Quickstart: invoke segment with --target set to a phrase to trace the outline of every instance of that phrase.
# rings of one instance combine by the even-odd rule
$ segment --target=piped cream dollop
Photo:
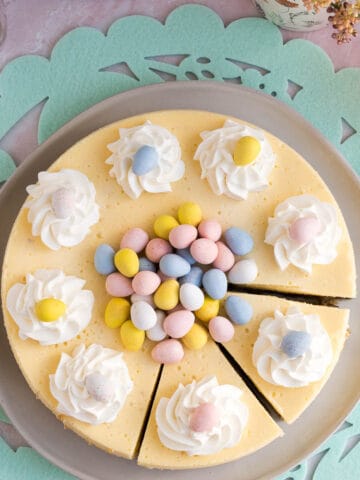
[[[70,416],[87,423],[94,425],[113,422],[117,417],[133,387],[133,383],[130,377],[127,366],[122,357],[122,353],[94,343],[87,348],[82,344],[74,349],[71,356],[63,352],[55,374],[50,375],[50,389],[53,396],[58,401],[57,412]]]
[[[289,388],[306,386],[313,382],[320,380],[325,374],[332,360],[333,355],[331,343],[329,336],[322,324],[318,315],[314,314],[304,315],[297,307],[293,306],[288,309],[287,313],[283,314],[276,309],[273,317],[265,318],[261,323],[257,339],[254,345],[252,360],[260,376],[269,383]],[[311,338],[309,346],[303,354],[291,359],[281,348],[284,337],[292,331],[301,332],[307,332]]]
[[[208,376],[197,382],[195,381],[185,386],[181,384],[170,398],[161,398],[156,410],[156,420],[159,438],[162,444],[171,450],[183,451],[190,455],[210,455],[218,452],[225,448],[230,448],[239,442],[248,420],[248,406],[241,400],[242,392],[238,387],[231,385],[219,385],[216,376]],[[190,428],[191,417],[195,409],[205,403],[213,405],[219,411],[219,420],[210,431],[195,431]]]
[[[228,118],[222,128],[217,129],[210,131],[205,131],[201,133],[202,141],[195,152],[194,159],[199,161],[202,169],[201,178],[206,178],[210,186],[216,195],[225,195],[233,199],[242,200],[247,198],[249,193],[259,191],[264,189],[270,184],[268,180],[275,163],[275,157],[270,144],[262,131],[233,121]],[[236,144],[242,138],[249,136],[256,138],[260,144],[260,151],[254,161],[248,165],[240,166],[235,163],[233,156]]]

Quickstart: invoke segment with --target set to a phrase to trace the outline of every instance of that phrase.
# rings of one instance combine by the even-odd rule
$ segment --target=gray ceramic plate
[[[360,224],[357,212],[354,207],[360,205],[360,185],[356,176],[327,140],[299,115],[285,105],[268,96],[235,85],[206,82],[172,82],[129,91],[111,98],[88,110],[66,125],[43,144],[22,164],[0,193],[0,212],[1,224],[0,251],[2,256],[13,221],[25,198],[25,186],[36,181],[38,171],[46,169],[63,152],[78,140],[98,128],[122,118],[145,112],[166,109],[199,109],[231,115],[252,122],[276,135],[303,155],[320,174],[332,191],[343,212],[355,246],[360,245]],[[62,423],[36,399],[24,380],[11,353],[3,326],[0,330],[0,402],[16,427],[24,437],[39,453],[62,468],[83,479],[120,480],[124,479],[163,480],[193,480],[194,471],[152,471],[138,467],[136,463],[114,457],[86,444],[82,439],[70,431],[64,430]],[[257,452],[238,461],[222,466],[196,471],[197,480],[221,477],[227,480],[257,480],[274,477],[294,465],[307,456],[328,437],[352,409],[360,395],[360,385],[357,374],[360,363],[360,325],[357,321],[360,316],[360,300],[342,302],[351,308],[351,334],[337,366],[326,386],[310,408],[291,426],[281,425],[286,432],[285,436]],[[360,256],[357,254],[357,267],[360,272]]]

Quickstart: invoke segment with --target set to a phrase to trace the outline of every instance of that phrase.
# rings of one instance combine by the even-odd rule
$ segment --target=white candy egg
[[[203,305],[204,301],[204,294],[202,290],[197,286],[191,283],[184,283],[180,288],[180,301],[184,308],[188,310],[193,311],[197,310]]]
[[[166,338],[168,336],[167,335],[163,328],[163,322],[165,318],[165,313],[161,310],[156,310],[157,321],[155,325],[151,328],[146,331],[146,335],[148,339],[158,342]]]
[[[258,274],[258,268],[256,262],[252,259],[244,259],[237,262],[228,273],[228,279],[229,283],[236,284],[245,284],[253,282],[256,278]]]
[[[75,197],[74,193],[70,190],[66,188],[61,188],[52,193],[51,203],[53,211],[56,217],[62,219],[68,218],[72,213],[74,209],[75,205]]]
[[[106,403],[110,402],[114,394],[114,389],[113,385],[110,380],[110,379],[100,373],[94,372],[94,373],[87,375],[85,379],[85,386],[90,396],[97,400],[97,401]]]
[[[151,328],[156,324],[157,320],[157,316],[155,310],[147,302],[143,301],[138,301],[132,305],[130,311],[130,315],[132,322],[138,329],[143,330],[147,330]]]

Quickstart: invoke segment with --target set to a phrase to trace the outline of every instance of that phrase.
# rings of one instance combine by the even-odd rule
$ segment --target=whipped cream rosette
[[[24,340],[30,338],[37,341],[42,345],[49,345],[61,343],[72,339],[88,325],[91,319],[94,297],[90,290],[83,290],[86,281],[74,276],[67,276],[60,270],[50,270],[40,269],[32,273],[27,274],[25,283],[16,283],[9,289],[6,299],[6,307],[19,328],[19,337]]]
[[[334,206],[329,203],[323,202],[311,195],[301,195],[288,198],[277,206],[273,218],[269,218],[265,239],[265,243],[273,245],[275,258],[281,270],[284,270],[291,264],[311,274],[313,264],[329,264],[337,257],[337,245],[341,237],[341,230],[338,224],[337,214]]]
[[[185,169],[184,163],[181,159],[181,149],[177,138],[168,130],[161,126],[153,125],[149,120],[142,125],[130,128],[119,128],[120,140],[107,145],[112,154],[105,162],[111,166],[110,176],[114,177],[125,193],[134,200],[144,191],[151,193],[171,192],[171,183],[177,181],[183,177]]]
[[[293,306],[284,314],[275,309],[274,318],[265,318],[260,325],[258,337],[254,345],[252,359],[260,376],[269,383],[286,387],[303,387],[319,380],[323,377],[331,363],[333,354],[330,338],[322,324],[318,315],[314,314],[305,315],[298,308]]]
[[[58,402],[57,412],[94,425],[113,422],[117,417],[133,387],[133,383],[129,375],[127,366],[122,357],[122,353],[94,343],[87,348],[82,344],[74,349],[71,356],[65,353],[61,353],[61,358],[55,373],[50,376],[50,389],[52,394]]]
[[[169,449],[185,452],[189,455],[210,455],[218,452],[225,448],[230,448],[239,442],[248,420],[248,406],[241,400],[242,392],[239,388],[232,385],[219,385],[215,376],[208,376],[197,382],[195,381],[185,386],[181,384],[170,398],[161,398],[156,410],[156,422],[160,441]]]
[[[90,231],[90,227],[99,221],[99,208],[95,201],[96,192],[94,186],[84,174],[78,171],[70,169],[63,169],[58,172],[39,172],[37,184],[28,186],[26,190],[30,197],[25,203],[25,207],[29,209],[28,220],[32,225],[32,235],[41,237],[42,242],[50,249],[57,250],[63,247],[72,247],[81,243]]]
[[[195,152],[194,159],[199,161],[202,169],[201,178],[206,178],[216,195],[225,195],[233,199],[242,200],[247,198],[249,193],[265,189],[270,184],[268,180],[275,163],[275,156],[269,143],[262,131],[228,119],[222,128],[201,132],[202,141]]]

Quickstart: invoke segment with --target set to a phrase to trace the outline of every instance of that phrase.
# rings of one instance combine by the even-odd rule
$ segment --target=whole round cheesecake
[[[7,245],[2,274],[2,301],[5,325],[14,356],[35,395],[69,427],[89,442],[113,454],[134,459],[139,453],[139,464],[152,468],[193,468],[224,463],[253,452],[282,435],[282,431],[256,397],[259,390],[287,422],[292,423],[314,399],[335,366],[347,336],[348,310],[279,299],[266,293],[279,292],[324,297],[355,297],[355,270],[353,248],[341,211],[325,183],[305,159],[276,137],[242,121],[214,113],[195,111],[160,111],[121,120],[96,131],[70,148],[27,189],[29,196],[16,219]],[[232,356],[254,383],[250,390],[225,355]],[[253,289],[251,294],[237,294],[239,288]]]

